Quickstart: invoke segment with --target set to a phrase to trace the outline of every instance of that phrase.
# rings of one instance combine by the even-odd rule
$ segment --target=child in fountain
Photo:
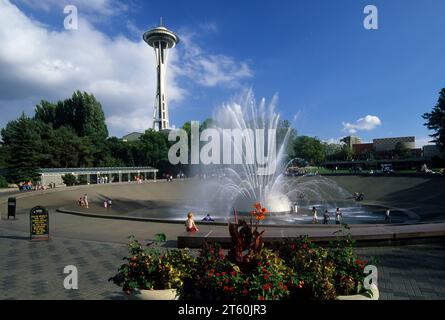
[[[186,231],[189,232],[195,232],[200,230],[197,228],[193,219],[193,215],[192,212],[189,212],[187,216],[189,218],[186,221]]]
[[[317,210],[316,207],[313,207],[312,210],[313,216],[312,223],[317,224],[318,222]]]
[[[342,213],[338,207],[336,210],[335,216],[336,214],[336,224],[341,224],[341,219]]]
[[[328,222],[330,218],[328,210],[325,210],[325,212],[323,216],[324,217],[323,222],[323,224],[328,224]]]

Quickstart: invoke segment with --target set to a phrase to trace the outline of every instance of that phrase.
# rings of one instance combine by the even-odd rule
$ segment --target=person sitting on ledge
[[[211,218],[210,214],[208,214],[201,220],[203,221],[210,222],[215,220]]]
[[[189,232],[195,232],[200,230],[197,228],[193,219],[193,215],[192,212],[189,212],[187,216],[189,218],[186,221],[186,231]]]

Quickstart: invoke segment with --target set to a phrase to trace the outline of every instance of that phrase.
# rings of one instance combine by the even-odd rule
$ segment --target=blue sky
[[[426,142],[429,133],[423,125],[422,114],[431,110],[437,101],[438,93],[445,85],[445,21],[443,17],[445,2],[440,0],[415,0],[369,1],[351,0],[201,1],[156,1],[80,0],[62,1],[0,0],[0,41],[7,44],[0,51],[0,86],[1,127],[24,111],[29,115],[40,99],[55,100],[66,97],[77,88],[94,93],[102,102],[111,134],[120,136],[131,131],[149,127],[154,103],[154,55],[141,38],[141,32],[157,25],[161,15],[166,26],[178,33],[183,41],[171,52],[169,73],[170,123],[179,126],[190,120],[202,120],[210,116],[215,108],[247,88],[252,88],[256,97],[270,99],[278,93],[278,110],[283,118],[291,120],[297,115],[294,125],[300,134],[316,136],[324,140],[335,140],[355,129],[355,133],[366,141],[381,137],[415,135],[420,146]],[[63,30],[64,4],[77,5],[80,21],[78,30]],[[379,30],[365,30],[363,8],[370,3],[378,8]],[[16,54],[20,50],[28,52]]]

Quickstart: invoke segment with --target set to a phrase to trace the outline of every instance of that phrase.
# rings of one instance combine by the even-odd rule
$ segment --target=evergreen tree
[[[432,142],[435,142],[441,149],[445,151],[445,87],[440,92],[438,101],[436,105],[430,113],[424,113],[422,117],[427,121],[425,124],[429,130],[434,130],[435,132],[429,136],[433,138]]]
[[[4,145],[8,148],[8,153],[5,160],[7,168],[9,169],[8,174],[10,180],[17,183],[22,181],[37,180],[39,175],[38,172],[39,154],[41,151],[39,148],[40,139],[35,121],[23,115],[17,120],[9,122],[5,128],[1,132]]]

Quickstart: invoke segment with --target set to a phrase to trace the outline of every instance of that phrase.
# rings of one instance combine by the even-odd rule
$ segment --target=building
[[[167,58],[168,50],[174,47],[179,41],[179,37],[162,25],[162,18],[161,20],[160,26],[148,31],[143,34],[143,40],[154,49],[156,57],[157,83],[156,96],[156,100],[154,108],[153,121],[153,129],[156,131],[166,130],[170,128],[169,121],[166,87],[166,80]]]
[[[135,181],[134,177],[138,177],[143,180],[151,179],[156,180],[156,175],[159,170],[152,167],[94,167],[90,168],[47,168],[39,170],[41,183],[45,185],[53,184],[57,187],[60,186],[64,186],[63,176],[71,174],[76,177],[78,181],[84,181],[85,184],[95,183],[99,183],[101,178],[106,178],[107,183],[126,182]]]
[[[360,138],[355,136],[347,136],[343,138],[339,141],[343,142],[352,150],[354,144],[360,144],[361,142]]]
[[[411,149],[415,149],[415,138],[414,136],[411,136],[407,137],[401,137],[389,138],[373,139],[373,146],[377,153],[378,152],[384,152],[393,151],[398,143],[402,143],[406,148]]]
[[[132,132],[132,133],[125,135],[122,137],[122,141],[126,142],[131,141],[136,141],[144,134],[142,133],[136,132]]]
[[[353,154],[359,156],[369,154],[372,150],[373,152],[373,143],[361,143],[357,144],[353,144],[352,146],[352,150]]]

